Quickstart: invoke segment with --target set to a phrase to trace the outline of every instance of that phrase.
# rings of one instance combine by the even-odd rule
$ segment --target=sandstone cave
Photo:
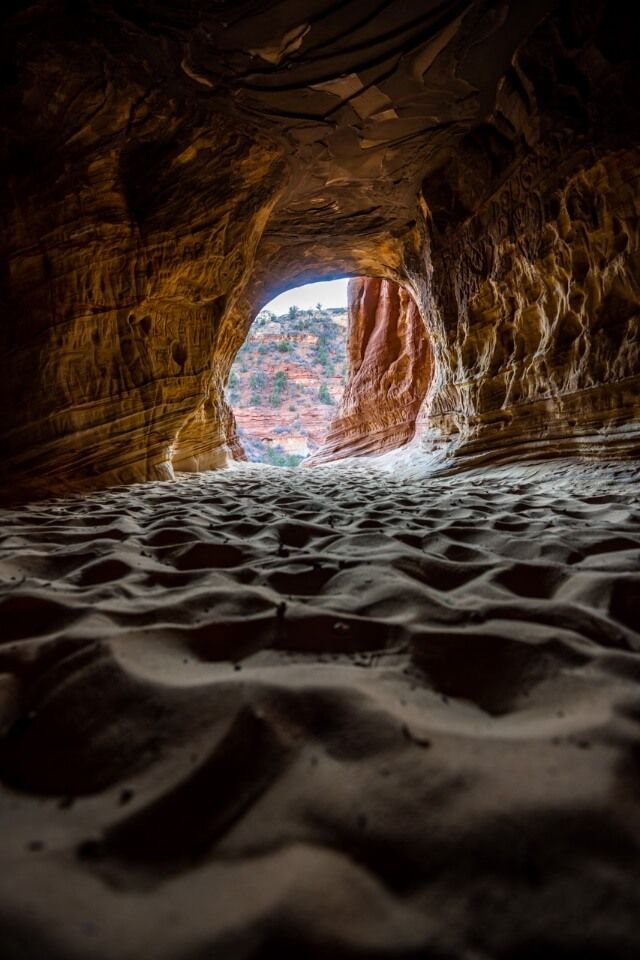
[[[309,466],[401,447],[415,436],[419,420],[429,415],[425,396],[434,371],[426,326],[411,295],[396,282],[386,279],[361,277],[350,280],[346,293],[346,307],[324,309],[320,303],[305,311],[292,304],[287,314],[279,316],[268,310],[258,314],[229,372],[224,399],[233,416],[233,458],[286,466]],[[318,283],[301,288],[311,297]]]
[[[4,960],[265,960],[290,956],[324,960],[634,960],[640,953],[640,198],[640,101],[637,27],[631,7],[597,0],[274,0],[7,0],[0,11],[1,180],[0,471],[0,957]],[[247,462],[228,398],[230,370],[261,307],[287,288],[350,276],[345,386],[324,441],[298,470]]]
[[[247,461],[286,467],[298,467],[323,446],[344,392],[347,358],[346,350],[348,278],[337,278],[331,281],[310,283],[283,292],[260,309],[232,365],[225,387],[225,400],[232,410],[239,447],[235,453]]]

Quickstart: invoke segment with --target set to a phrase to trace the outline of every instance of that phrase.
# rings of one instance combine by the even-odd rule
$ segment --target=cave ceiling
[[[2,487],[19,479],[38,490],[172,477],[174,469],[209,469],[222,464],[234,444],[231,412],[224,401],[225,377],[257,311],[283,288],[336,275],[366,276],[398,282],[412,294],[430,337],[430,384],[421,415],[428,432],[481,444],[483,456],[524,443],[534,447],[553,430],[554,455],[580,434],[582,449],[597,450],[617,429],[625,454],[636,450],[640,242],[637,179],[640,162],[639,70],[632,14],[599,0],[352,2],[159,2],[99,0],[13,0],[0,10],[0,304],[0,408],[4,411]]]
[[[108,151],[116,138],[123,142],[120,162],[132,210],[147,230],[176,217],[176,205],[211,202],[206,183],[212,165],[234,154],[225,136],[221,154],[216,154],[216,129],[227,120],[240,135],[265,137],[280,154],[287,174],[261,241],[275,268],[278,260],[309,262],[309,269],[336,273],[347,268],[361,239],[374,237],[390,246],[414,225],[417,193],[424,178],[447,162],[461,137],[493,111],[497,86],[520,43],[553,4],[545,0],[525,4],[502,2],[349,2],[215,3],[89,2],[81,3],[44,2],[15,5],[6,25],[4,62],[13,61],[4,93],[12,120],[5,149],[19,178],[34,164],[70,162],[83,147],[94,149],[99,135]],[[31,111],[38,111],[39,143],[34,143]],[[46,124],[41,109],[45,96]]]

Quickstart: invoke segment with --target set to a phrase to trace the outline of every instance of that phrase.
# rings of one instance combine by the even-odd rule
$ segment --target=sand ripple
[[[524,960],[553,957],[634,958],[640,954],[640,805],[640,467],[558,463],[551,466],[420,477],[343,466],[298,472],[246,467],[165,484],[142,485],[0,512],[0,815],[3,825],[0,883],[0,957],[5,958],[134,958],[415,957]]]

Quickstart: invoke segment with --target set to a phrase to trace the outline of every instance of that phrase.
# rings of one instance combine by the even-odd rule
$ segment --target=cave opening
[[[256,315],[247,337],[237,354],[227,379],[226,399],[233,411],[239,448],[249,462],[260,462],[273,466],[294,468],[321,449],[341,401],[347,373],[346,349],[348,320],[347,277],[307,284],[286,290],[267,303]]]
[[[396,281],[375,277],[355,277],[308,284],[282,292],[259,311],[231,367],[226,383],[225,397],[229,410],[233,412],[234,457],[281,467],[312,466],[350,457],[381,453],[403,446],[414,437],[427,407],[425,400],[433,374],[433,354],[425,322],[411,293]]]
[[[209,957],[389,960],[419,956],[511,960],[639,957],[640,759],[640,51],[631,6],[595,0],[473,0],[240,2],[6,0],[2,6],[0,194],[0,811],[0,959],[182,960]],[[343,384],[333,397],[326,366],[339,331],[308,342],[310,367],[326,380],[312,385],[309,405],[328,419],[316,450],[284,446],[274,430],[270,455],[305,456],[296,470],[247,461],[232,368],[247,339],[296,307],[313,337],[328,296],[270,304],[291,285],[348,276]],[[289,338],[276,323],[270,347],[245,369],[244,395],[279,426],[299,415]]]

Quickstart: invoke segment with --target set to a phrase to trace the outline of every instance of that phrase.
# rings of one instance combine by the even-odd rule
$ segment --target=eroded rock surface
[[[637,453],[638,300],[637,177],[639,166],[638,54],[631,14],[600,1],[538,0],[529,4],[419,0],[418,4],[300,0],[298,4],[156,2],[73,4],[44,0],[3,7],[0,55],[2,113],[0,232],[2,486],[27,494],[172,476],[174,468],[200,470],[224,463],[233,451],[232,427],[223,392],[230,366],[259,307],[291,284],[344,274],[394,279],[413,292],[433,343],[434,378],[421,418],[426,437],[448,441],[451,450],[486,457],[547,455],[571,447],[591,452]]]
[[[533,188],[537,178],[550,173],[532,156],[494,199],[460,227],[433,256],[434,282],[429,291],[430,331],[434,341],[436,378],[424,410],[424,426],[462,441],[457,452],[477,460],[518,459],[571,452],[591,455],[632,455],[638,451],[640,404],[640,247],[638,181],[640,151],[619,151],[576,173],[561,188],[544,194]]]
[[[310,465],[350,456],[381,452],[401,446],[414,436],[416,419],[423,401],[432,373],[431,353],[424,323],[415,302],[407,291],[394,282],[382,279],[359,278],[350,281],[348,290],[349,322],[347,351],[348,357],[348,375],[340,410],[331,425],[324,446],[305,463]]]

